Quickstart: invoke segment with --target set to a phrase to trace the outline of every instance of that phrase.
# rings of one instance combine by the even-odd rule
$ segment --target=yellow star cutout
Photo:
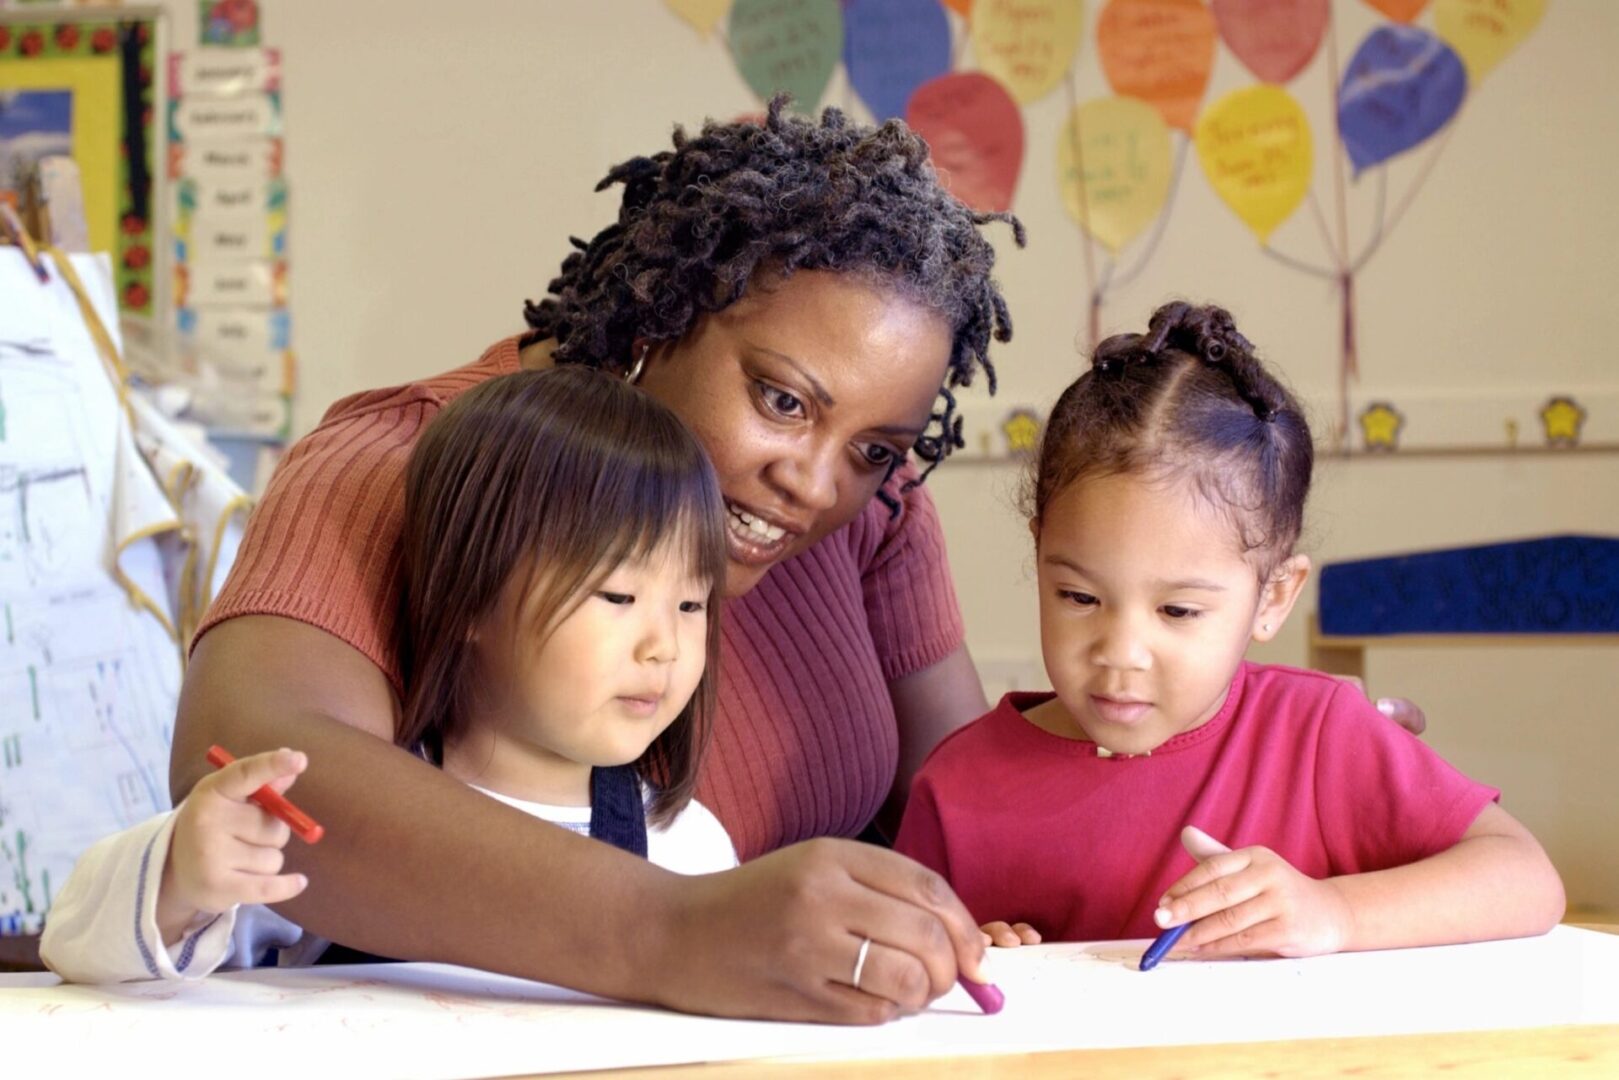
[[[1550,399],[1539,413],[1544,426],[1547,443],[1551,446],[1578,446],[1581,428],[1587,412],[1570,397],[1557,396]]]
[[[1388,402],[1374,402],[1361,412],[1359,418],[1366,449],[1374,451],[1391,451],[1397,449],[1399,435],[1404,424],[1404,417]]]
[[[1002,422],[1001,429],[1006,438],[1009,452],[1015,454],[1031,452],[1035,450],[1040,432],[1040,423],[1036,414],[1026,409],[1016,409]]]

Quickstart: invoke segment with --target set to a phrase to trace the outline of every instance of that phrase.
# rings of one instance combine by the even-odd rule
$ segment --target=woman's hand
[[[1264,955],[1297,957],[1339,952],[1348,940],[1354,919],[1348,901],[1331,881],[1320,881],[1304,875],[1271,849],[1255,846],[1232,851],[1190,826],[1182,832],[1182,843],[1200,864],[1172,886],[1161,901],[1154,919],[1162,929],[1195,922],[1172,950],[1201,959]]]
[[[1380,713],[1415,735],[1421,735],[1425,731],[1426,721],[1425,714],[1421,708],[1408,699],[1400,697],[1375,698],[1374,705]],[[1336,674],[1333,676],[1351,684],[1362,694],[1367,694],[1363,679],[1353,675]]]
[[[1375,700],[1375,707],[1384,715],[1415,735],[1420,735],[1425,731],[1426,725],[1425,715],[1422,709],[1409,699],[1397,698],[1379,698]]]
[[[175,944],[198,914],[222,912],[240,903],[276,903],[299,895],[308,883],[303,874],[282,874],[283,850],[291,834],[288,825],[248,800],[250,795],[266,784],[279,793],[287,790],[308,765],[306,755],[282,748],[241,759],[200,780],[179,809],[156,903],[157,924],[164,944]]]
[[[774,852],[726,873],[683,879],[685,900],[659,936],[667,952],[646,968],[659,982],[657,999],[675,1009],[719,1015],[873,1025],[917,1011],[952,988],[960,972],[979,982],[984,943],[976,924],[942,877],[901,855],[871,845],[820,838]]]
[[[1041,936],[1031,925],[1024,922],[1009,924],[1004,921],[992,921],[980,927],[986,946],[1005,947],[1016,947],[1020,945],[1032,945],[1041,943]]]

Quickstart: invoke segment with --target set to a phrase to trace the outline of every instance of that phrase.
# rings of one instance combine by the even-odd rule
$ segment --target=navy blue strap
[[[591,805],[590,836],[643,858],[647,856],[647,835],[641,780],[633,765],[594,767],[591,772]]]

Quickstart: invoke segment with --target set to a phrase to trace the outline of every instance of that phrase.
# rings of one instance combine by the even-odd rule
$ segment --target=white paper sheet
[[[52,976],[0,976],[0,1039],[8,1075],[87,1075],[264,1078],[322,1076],[340,1069],[353,1075],[440,1078],[780,1057],[883,1058],[1403,1034],[1619,1022],[1619,937],[1561,927],[1541,939],[1292,960],[1210,962],[1168,961],[1149,974],[1133,968],[1145,942],[1038,946],[993,954],[1008,1006],[998,1017],[983,1017],[958,988],[924,1014],[872,1029],[717,1020],[613,1003],[540,984],[448,966],[416,964],[240,972],[189,985],[146,983],[103,988],[56,986]]]
[[[41,285],[15,248],[0,248],[0,927],[35,930],[79,855],[94,841],[168,807],[167,760],[181,672],[162,544],[182,526],[136,444],[116,389],[60,267],[50,260],[50,283]],[[72,255],[70,259],[102,321],[116,337],[116,308],[110,266],[105,256]],[[148,608],[132,604],[134,592],[151,600]]]

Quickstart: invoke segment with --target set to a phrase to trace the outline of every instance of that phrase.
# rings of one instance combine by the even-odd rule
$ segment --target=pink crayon
[[[1005,1001],[1004,994],[993,984],[975,982],[963,976],[958,978],[958,983],[982,1010],[987,1015],[994,1015],[1002,1010]]]

